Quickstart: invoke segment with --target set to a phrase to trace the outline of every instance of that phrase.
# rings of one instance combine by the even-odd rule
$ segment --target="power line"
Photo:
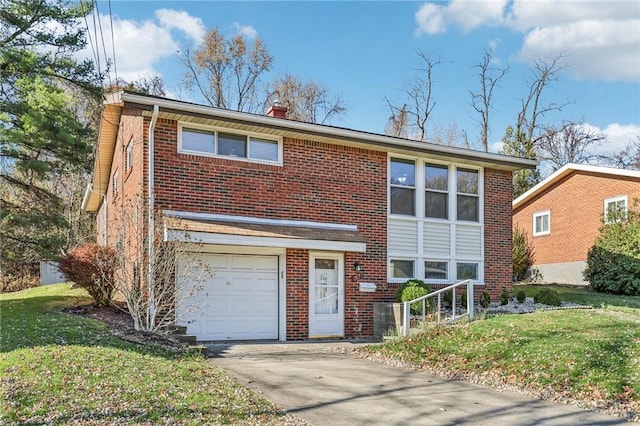
[[[104,55],[106,62],[108,57],[106,49],[106,44],[104,39],[104,35],[101,21],[100,17],[99,8],[97,0],[93,0],[94,7],[93,12],[94,29],[96,30],[96,40],[97,38],[97,33],[99,28],[100,39],[102,46],[102,51]],[[109,70],[106,65],[107,77],[109,81],[109,85],[112,86],[113,84]],[[95,24],[97,19],[97,25]]]
[[[112,45],[113,60],[114,72],[116,84],[117,84],[118,80],[117,68],[116,63],[116,58],[115,45],[114,32],[112,16],[111,1],[112,0],[108,0],[109,12],[109,16],[110,20]]]

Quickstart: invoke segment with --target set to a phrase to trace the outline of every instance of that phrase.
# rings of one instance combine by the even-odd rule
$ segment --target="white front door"
[[[342,337],[344,333],[344,267],[343,254],[339,253],[311,253],[310,254],[309,281],[309,337]]]

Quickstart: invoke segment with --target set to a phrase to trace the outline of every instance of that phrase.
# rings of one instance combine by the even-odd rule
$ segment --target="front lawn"
[[[609,307],[618,308],[620,307],[637,309],[636,313],[640,313],[640,297],[636,296],[618,295],[597,292],[592,290],[587,286],[573,286],[551,285],[514,285],[514,292],[523,289],[528,297],[532,297],[541,290],[547,288],[555,290],[559,293],[563,301],[567,301],[599,308],[605,308]]]
[[[65,307],[91,303],[83,290],[72,290],[69,285],[61,284],[0,295],[0,423],[63,424],[132,424],[147,423],[170,424],[282,424],[297,420],[285,415],[276,407],[253,392],[239,385],[200,356],[184,351],[177,354],[159,346],[133,344],[114,337],[102,322],[60,312]]]
[[[605,310],[566,310],[539,312],[522,315],[501,315],[463,325],[433,328],[411,337],[367,348],[373,355],[386,361],[399,360],[410,366],[448,377],[458,378],[499,387],[522,390],[534,396],[573,403],[607,412],[612,412],[629,419],[640,420],[640,323],[637,309],[625,308],[636,313],[631,315]]]

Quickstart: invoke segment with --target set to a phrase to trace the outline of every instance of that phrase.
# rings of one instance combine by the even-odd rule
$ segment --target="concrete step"
[[[167,328],[167,332],[170,334],[186,334],[187,330],[187,326],[173,325],[169,325]]]
[[[182,334],[174,334],[173,336],[179,341],[186,344],[194,346],[198,343],[197,342],[196,336],[192,335]]]

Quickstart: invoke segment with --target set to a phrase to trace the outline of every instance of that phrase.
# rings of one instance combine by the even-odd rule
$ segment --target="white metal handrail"
[[[448,321],[454,321],[463,317],[468,316],[470,321],[474,319],[474,286],[471,280],[465,280],[432,292],[428,294],[410,301],[403,302],[403,336],[408,336],[410,325],[410,318],[411,320],[410,309],[411,305],[415,303],[422,302],[422,320],[425,324],[426,316],[426,311],[427,299],[437,297],[437,322],[439,325],[441,318],[441,295],[448,291],[452,290],[452,306],[453,316]],[[463,285],[467,285],[467,313],[456,316],[456,288]]]

